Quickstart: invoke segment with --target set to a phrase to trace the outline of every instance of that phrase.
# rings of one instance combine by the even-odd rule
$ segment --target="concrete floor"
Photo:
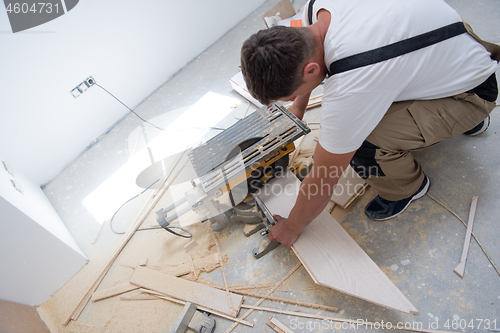
[[[452,270],[459,263],[466,228],[457,219],[428,196],[416,201],[401,217],[382,223],[368,220],[363,213],[364,205],[376,195],[370,190],[347,211],[336,210],[333,215],[416,307],[422,314],[418,317],[403,314],[324,288],[304,290],[315,285],[302,267],[280,289],[279,296],[340,307],[339,317],[356,320],[363,319],[373,322],[420,323],[424,329],[437,322],[440,330],[474,332],[487,332],[489,328],[500,329],[500,278],[476,242],[472,240],[464,278],[459,278]],[[500,132],[499,108],[492,113],[492,125],[485,134],[474,138],[459,136],[416,154],[431,182],[430,195],[444,203],[467,222],[472,196],[480,196],[473,231],[497,267],[500,266],[500,231],[497,222],[500,211],[497,192],[500,187],[500,172],[496,166],[500,158],[498,147]],[[138,152],[162,133],[131,115],[121,122],[48,184],[44,190],[77,242],[92,262],[105,260],[119,243],[121,236],[113,234],[108,225],[104,226],[97,242],[93,244],[101,224],[81,202],[125,164],[133,151]],[[210,91],[236,100],[239,105],[233,112],[240,116],[245,112],[246,104],[232,89],[228,81],[238,70],[240,45],[249,35],[265,27],[261,15],[279,1],[273,0],[267,2],[198,57],[134,110],[164,129]],[[280,247],[271,254],[257,261],[252,257],[251,250],[260,244],[261,236],[243,237],[240,225],[234,225],[225,230],[222,247],[230,258],[225,270],[229,284],[256,283],[260,284],[277,282],[296,264],[297,259],[290,250]],[[489,41],[500,42],[500,2],[496,0],[447,1],[455,8],[480,36]],[[275,314],[275,317],[297,332],[309,331],[316,332],[331,331],[330,323]],[[115,218],[115,229],[127,230],[141,204],[140,199],[125,206]],[[256,311],[248,319],[256,324],[254,328],[243,327],[242,332],[260,332],[270,314]],[[231,113],[218,122],[210,125],[226,128],[237,120]],[[217,318],[217,332],[223,332],[232,324],[228,321]],[[262,306],[278,306],[283,309],[294,310],[299,307],[265,301]],[[205,276],[220,285],[222,276],[218,270]],[[374,331],[360,327],[355,329],[342,329],[343,332]],[[324,311],[302,308],[302,312],[328,314]],[[300,8],[306,1],[295,1],[294,7]],[[458,324],[468,324],[463,330],[453,325]],[[130,175],[130,182],[135,182],[136,175]],[[206,137],[219,133],[211,130]],[[173,141],[164,145],[176,145]],[[255,300],[245,302],[253,305]]]

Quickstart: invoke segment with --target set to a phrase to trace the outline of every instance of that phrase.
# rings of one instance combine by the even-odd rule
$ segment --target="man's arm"
[[[295,205],[287,219],[278,218],[278,222],[270,229],[269,238],[272,241],[277,241],[287,247],[291,247],[302,231],[314,218],[318,216],[328,203],[333,193],[333,187],[337,182],[343,171],[347,167],[355,152],[351,152],[346,154],[334,154],[330,153],[324,149],[318,144],[315,151],[313,168],[305,179],[301,183],[300,190]]]
[[[298,96],[294,99],[293,104],[288,107],[289,111],[291,112],[300,119],[302,120],[308,104],[310,96],[311,93],[306,93],[308,94]]]

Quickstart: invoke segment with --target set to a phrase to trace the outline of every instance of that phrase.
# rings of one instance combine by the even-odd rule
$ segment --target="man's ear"
[[[320,74],[321,70],[321,68],[319,64],[315,62],[308,62],[304,68],[303,73],[302,73],[305,80],[308,76],[316,76]]]

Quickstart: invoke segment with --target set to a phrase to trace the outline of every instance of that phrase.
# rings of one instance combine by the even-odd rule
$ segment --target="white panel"
[[[80,270],[85,263],[86,259],[52,234],[0,196],[0,209],[2,213],[0,219],[0,265],[1,269],[0,280],[0,299],[28,305],[39,305],[46,301],[76,273]]]
[[[76,243],[50,202],[40,187],[34,184],[20,173],[13,165],[0,158],[0,196],[14,207],[20,211],[33,221],[62,241],[74,251],[85,257],[84,254]],[[8,165],[10,172],[5,169],[4,165]],[[14,182],[20,190],[16,190],[13,184]],[[0,221],[3,221],[4,216],[0,215]]]
[[[86,263],[87,259],[72,237],[41,189],[27,179],[14,167],[7,162],[8,170],[4,167],[4,160],[0,159],[0,265],[1,269],[0,280],[0,299],[11,301],[27,305],[38,305],[47,300]],[[16,184],[17,190],[12,184]]]

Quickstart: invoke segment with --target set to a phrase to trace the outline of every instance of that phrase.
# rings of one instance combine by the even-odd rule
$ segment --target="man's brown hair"
[[[314,53],[314,42],[306,28],[295,28],[279,26],[275,26],[268,29],[259,31],[246,40],[243,45],[241,51],[241,68],[249,92],[260,102],[266,105],[280,98],[291,95],[303,83],[302,72],[305,63]]]

